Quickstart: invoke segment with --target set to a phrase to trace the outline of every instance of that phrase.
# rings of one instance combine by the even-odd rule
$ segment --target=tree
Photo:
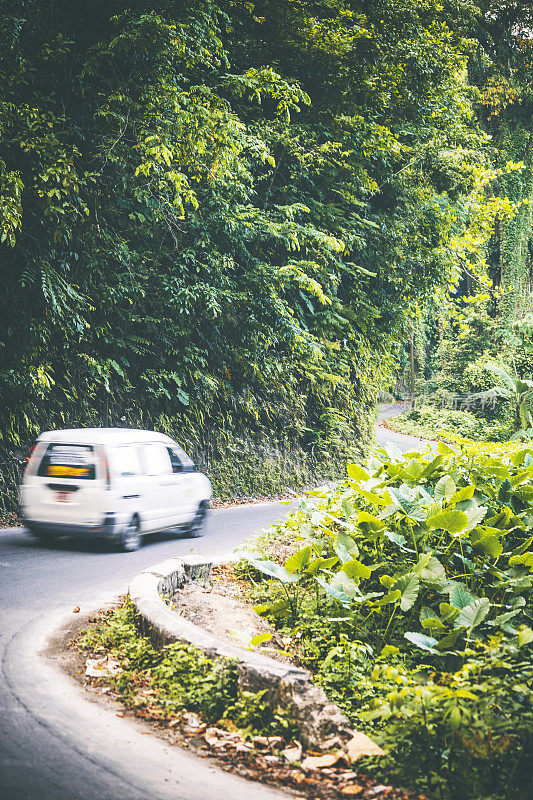
[[[237,438],[241,461],[261,441],[274,453],[286,450],[305,472],[308,459],[322,460],[321,470],[332,473],[348,448],[368,438],[375,391],[414,309],[440,285],[456,280],[465,259],[473,258],[500,206],[485,196],[492,174],[487,168],[486,137],[476,127],[464,73],[469,45],[450,23],[461,4],[444,9],[427,0],[356,2],[289,0],[190,4],[157,0],[150,3],[8,0],[2,2],[0,192],[2,196],[0,270],[5,291],[0,324],[0,428],[7,453],[43,427],[99,422],[164,427],[189,444],[211,465],[232,459],[227,445]]]

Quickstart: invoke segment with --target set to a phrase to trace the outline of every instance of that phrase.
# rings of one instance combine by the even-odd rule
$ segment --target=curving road
[[[141,549],[132,553],[110,553],[102,543],[61,540],[48,547],[35,542],[23,529],[0,530],[0,800],[186,800],[207,800],[211,798],[282,798],[285,794],[242,780],[159,740],[156,736],[147,736],[145,727],[134,720],[117,718],[115,714],[88,700],[75,683],[39,654],[48,644],[49,632],[73,618],[72,610],[79,605],[82,613],[93,610],[125,590],[132,577],[146,567],[171,557],[197,552],[221,560],[253,532],[281,519],[288,511],[286,504],[272,503],[213,511],[204,538],[192,540],[171,532],[150,537]]]
[[[434,451],[436,447],[436,442],[425,440],[412,436],[399,433],[378,424],[375,429],[376,443],[381,446],[388,444],[392,444],[403,452],[409,452],[415,450],[424,451],[429,447]],[[411,407],[411,403],[405,402],[406,403],[388,404],[381,404],[378,409],[378,422],[385,420],[403,413]]]
[[[132,577],[144,568],[165,559],[194,552],[219,560],[232,553],[234,548],[255,531],[283,518],[288,508],[278,502],[214,511],[204,538],[193,540],[171,533],[150,537],[144,547],[133,553],[110,553],[103,544],[61,540],[47,547],[36,542],[21,529],[0,530],[0,800],[220,800],[280,800],[288,794],[233,776],[177,747],[170,747],[136,720],[120,718],[79,690],[79,686],[42,653],[51,646],[50,634],[73,619],[72,610],[79,605],[82,614],[98,608],[125,589]],[[380,428],[376,432],[379,443],[392,441],[404,451],[427,446],[425,442]],[[383,417],[399,411],[394,408],[380,408]]]

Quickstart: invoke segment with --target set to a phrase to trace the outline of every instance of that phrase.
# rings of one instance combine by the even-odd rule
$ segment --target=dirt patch
[[[72,617],[55,634],[42,654],[63,670],[87,691],[87,698],[119,717],[124,717],[125,737],[128,733],[128,725],[133,725],[144,733],[152,733],[166,743],[181,747],[201,758],[209,758],[220,768],[248,779],[284,789],[289,797],[299,797],[308,800],[340,800],[348,796],[354,796],[361,800],[429,800],[426,796],[417,792],[381,784],[378,780],[358,771],[356,766],[348,766],[337,753],[330,757],[331,767],[325,767],[323,756],[298,763],[304,754],[296,741],[283,751],[276,737],[243,737],[241,733],[221,722],[218,727],[208,727],[196,714],[186,712],[172,720],[159,718],[143,706],[131,709],[124,708],[120,694],[104,680],[86,677],[85,672],[86,660],[89,653],[80,651],[75,643],[82,630],[96,623],[100,615],[73,613]],[[107,606],[107,612],[120,603],[120,599]]]
[[[248,496],[222,499],[220,498],[212,498],[211,503],[211,507],[215,509],[222,508],[229,508],[239,506],[295,500],[306,492],[303,489],[300,493],[291,491],[278,495]]]
[[[263,634],[272,636],[266,643],[253,648],[275,659],[287,663],[291,663],[289,658],[282,653],[284,646],[282,639],[277,632],[266,620],[262,619],[244,599],[237,584],[220,580],[216,584],[216,589],[207,589],[195,584],[187,585],[173,597],[170,603],[176,613],[221,639],[235,645],[251,649],[251,640]]]

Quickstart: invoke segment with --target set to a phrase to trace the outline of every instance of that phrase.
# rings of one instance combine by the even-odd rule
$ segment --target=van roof
[[[105,428],[85,428],[67,429],[42,432],[38,438],[39,441],[72,443],[81,444],[106,444],[113,445],[130,443],[157,442],[176,444],[173,440],[163,433],[139,429],[119,428]]]

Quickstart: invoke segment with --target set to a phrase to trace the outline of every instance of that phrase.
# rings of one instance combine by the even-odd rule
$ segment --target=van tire
[[[187,532],[190,538],[195,538],[199,537],[203,534],[206,525],[209,506],[209,501],[202,501],[199,506],[194,518],[187,527]]]
[[[131,552],[137,550],[141,543],[142,537],[140,531],[140,523],[139,518],[135,516],[132,518],[119,535],[117,542],[119,549],[124,552]]]
[[[45,531],[41,529],[32,527],[33,528],[29,528],[30,532],[34,538],[41,542],[45,544],[53,542],[57,538],[57,534],[51,531]]]

